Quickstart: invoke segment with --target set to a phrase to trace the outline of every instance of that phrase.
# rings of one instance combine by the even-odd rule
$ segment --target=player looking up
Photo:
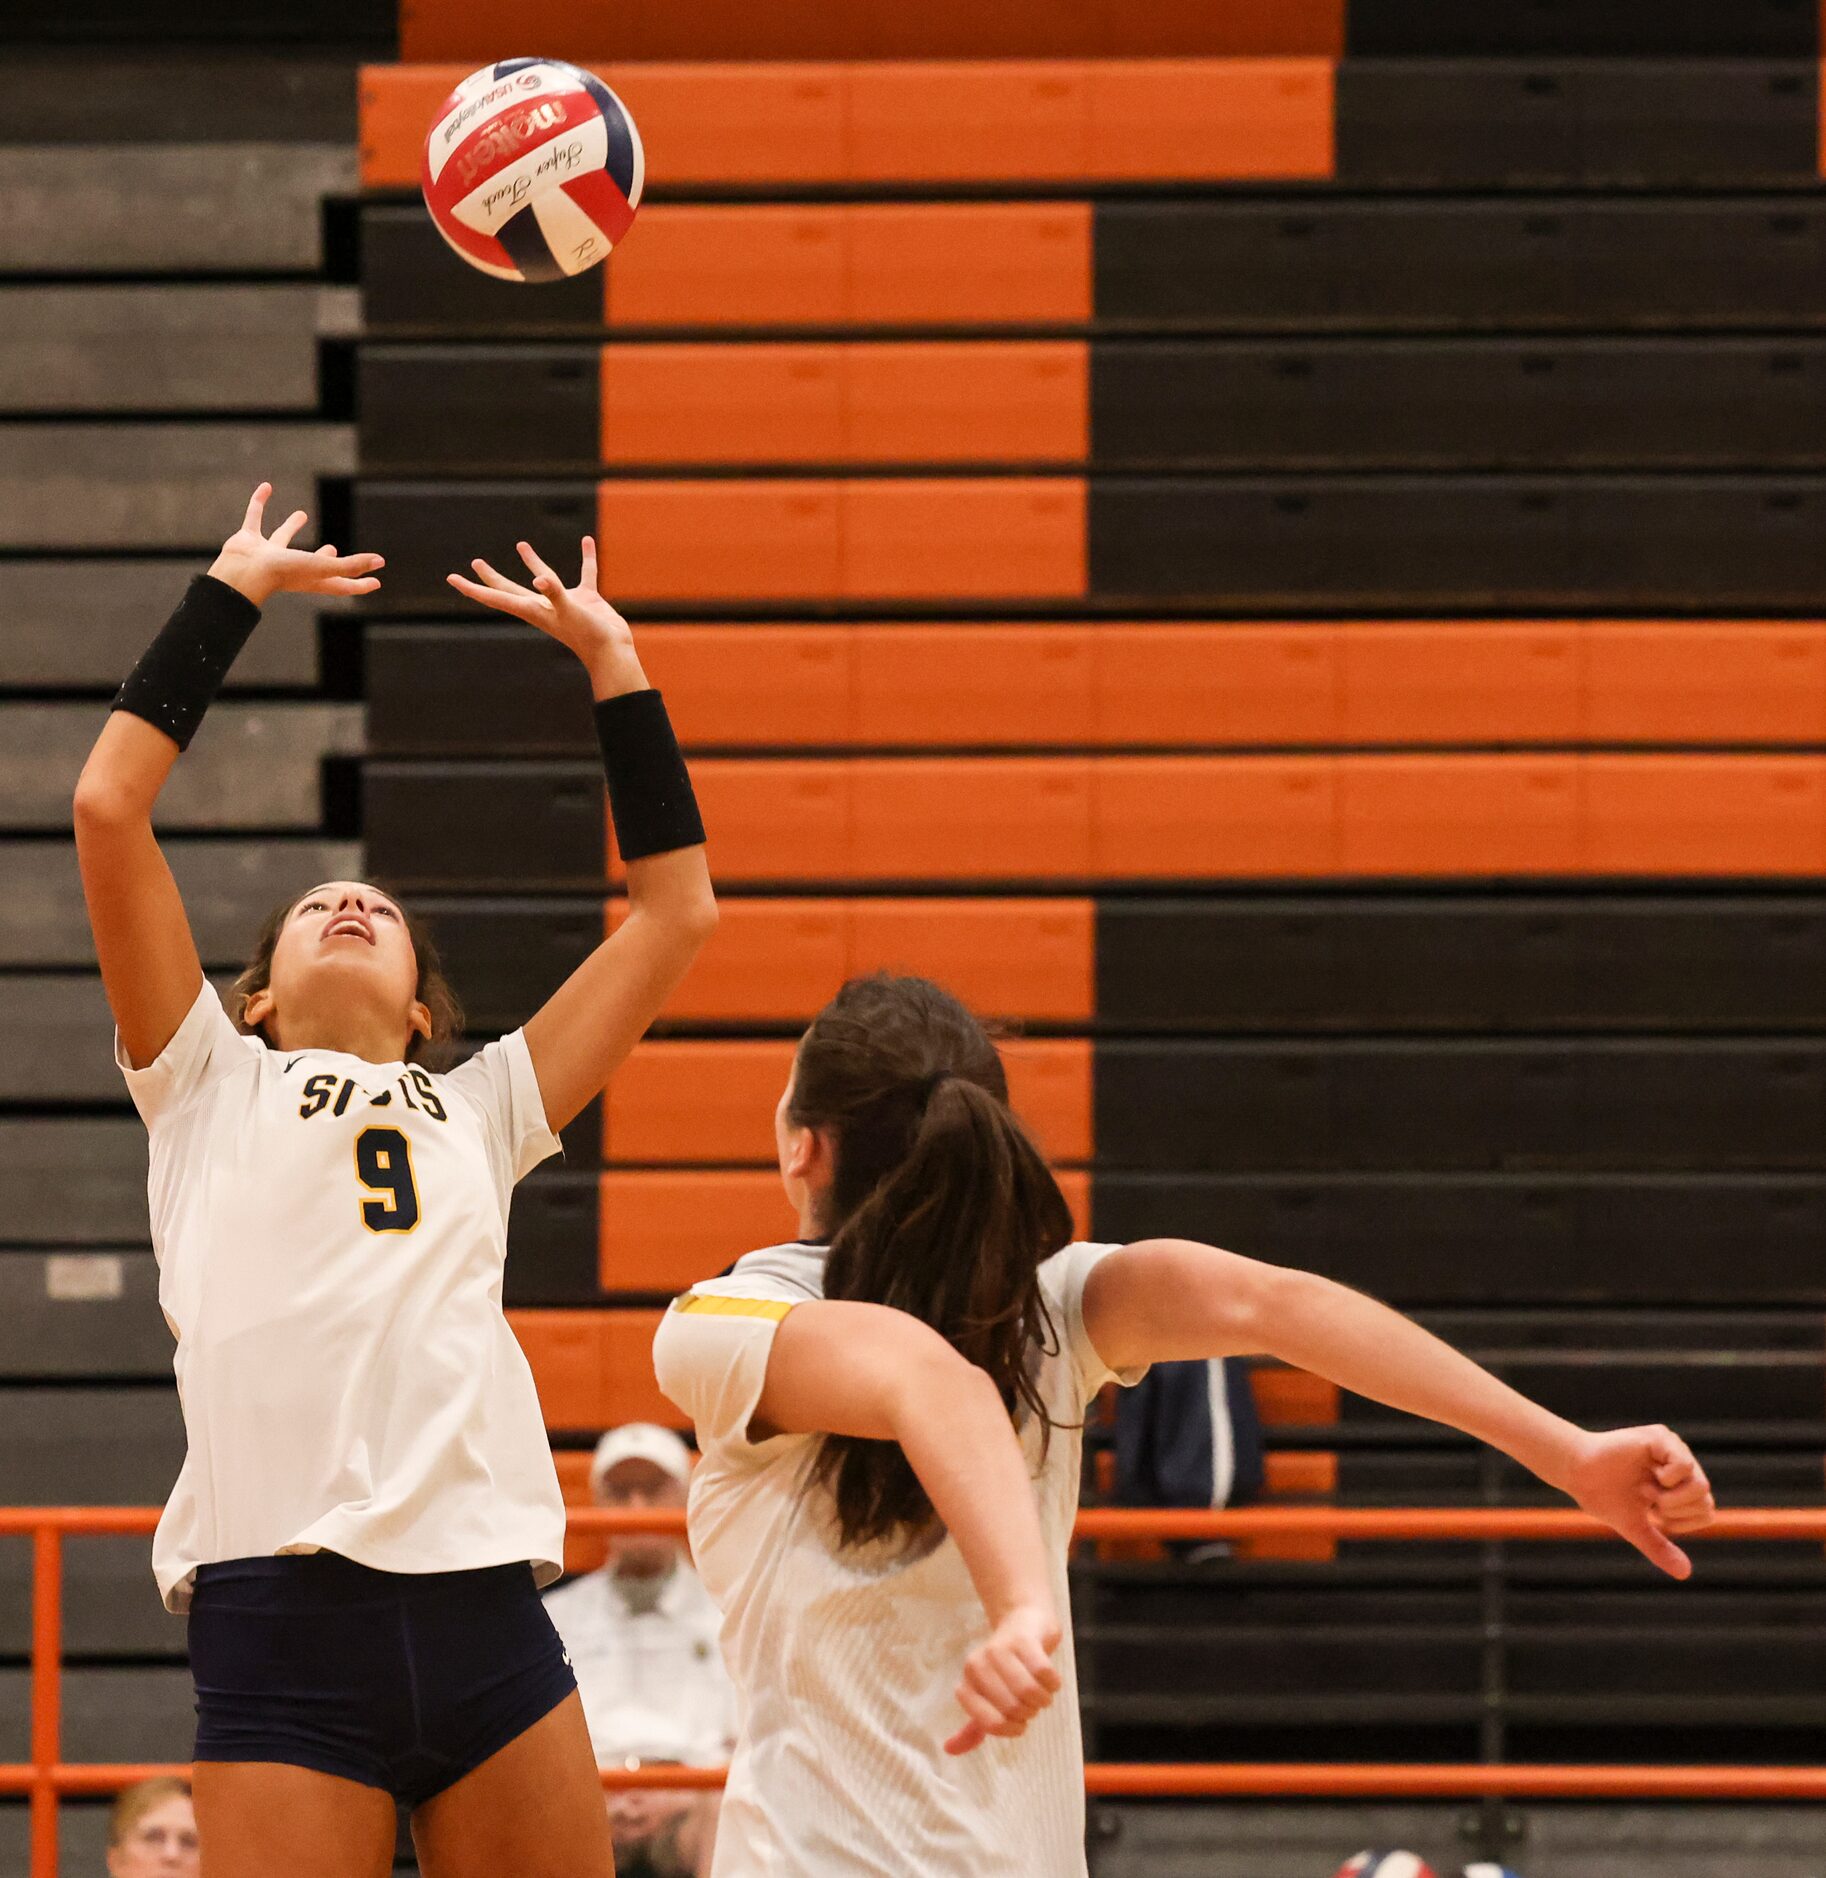
[[[1710,1486],[1685,1444],[1661,1426],[1590,1434],[1535,1405],[1405,1318],[1331,1281],[1178,1239],[1116,1246],[1073,1242],[1069,1209],[1044,1161],[1007,1106],[1006,1074],[991,1039],[956,999],[924,979],[876,976],[848,983],[803,1036],[774,1121],[780,1168],[800,1240],[755,1252],[673,1304],[654,1343],[660,1386],[694,1420],[703,1454],[689,1494],[689,1525],[698,1571],[724,1615],[723,1642],[741,1714],[712,1871],[722,1878],[763,1871],[869,1873],[874,1878],[1061,1878],[1084,1871],[1084,1787],[1079,1723],[1069,1645],[1066,1552],[1077,1505],[1082,1412],[1106,1381],[1135,1382],[1152,1361],[1267,1353],[1391,1406],[1455,1426],[1503,1450],[1616,1530],[1673,1577],[1691,1569],[1667,1535],[1700,1529],[1713,1517]],[[984,1394],[1020,1427],[1031,1483],[965,1447],[958,1406]],[[1037,1508],[1046,1551],[1030,1547],[1028,1516]]]
[[[556,1133],[602,1090],[683,974],[716,921],[700,819],[660,695],[648,688],[626,622],[597,592],[593,544],[585,538],[581,581],[568,590],[524,542],[530,589],[484,566],[453,585],[567,645],[588,671],[628,890],[629,916],[524,1026],[443,1075],[426,1058],[452,1027],[454,1007],[429,944],[395,897],[359,880],[319,883],[273,916],[229,1014],[203,974],[183,904],[151,826],[155,799],[271,593],[363,594],[377,587],[381,557],[292,549],[302,512],[264,534],[264,483],[237,530],[126,680],[76,787],[78,857],[123,1073],[150,1135],[150,1214],[187,1433],[188,1455],[154,1539],[154,1572],[168,1608],[187,1611],[199,1715],[194,1792],[204,1870],[213,1878],[378,1878],[393,1866],[396,1799],[410,1806],[421,1861],[430,1878],[609,1878],[613,1865],[604,1801],[572,1672],[536,1593],[559,1574],[565,1515],[532,1376],[501,1309],[507,1216],[514,1183],[558,1148]]]

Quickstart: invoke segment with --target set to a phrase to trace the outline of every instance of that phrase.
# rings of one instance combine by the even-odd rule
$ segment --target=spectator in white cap
[[[667,1535],[624,1535],[612,1540],[604,1566],[560,1587],[545,1600],[576,1674],[589,1731],[599,1762],[621,1766],[655,1761],[714,1766],[723,1763],[735,1739],[733,1697],[718,1645],[719,1615],[689,1562],[682,1539]],[[654,1424],[635,1423],[609,1431],[598,1444],[590,1472],[591,1497],[601,1506],[626,1509],[684,1507],[691,1468],[691,1452],[676,1433]]]

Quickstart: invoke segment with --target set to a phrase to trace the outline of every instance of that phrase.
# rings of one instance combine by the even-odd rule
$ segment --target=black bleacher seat
[[[1826,1180],[1780,1175],[1387,1176],[1152,1174],[1102,1171],[1093,1185],[1093,1237],[1116,1241],[1158,1236],[1193,1237],[1284,1263],[1310,1267],[1401,1305],[1540,1305],[1578,1301],[1636,1305],[1784,1303],[1818,1306],[1826,1297],[1818,1248],[1826,1239]]]
[[[604,938],[604,910],[600,897],[569,902],[528,899],[478,899],[414,896],[411,910],[428,923],[449,979],[457,989],[472,1029],[495,1032],[519,1026]]]
[[[1242,611],[1616,607],[1783,609],[1806,607],[1826,584],[1826,484],[1815,478],[1318,475],[1300,478],[1099,478],[1092,485],[1089,515],[1090,585],[1104,602],[1201,601]]]
[[[595,749],[595,732],[589,688],[575,656],[567,648],[518,624],[498,625],[474,619],[451,625],[373,624],[364,636],[368,688],[367,749],[371,756],[580,755]],[[562,560],[572,544],[546,543]],[[516,555],[507,572],[521,569]]]
[[[359,876],[363,864],[357,843],[267,836],[256,840],[178,835],[163,842],[206,968],[239,968],[249,954],[261,920],[280,901],[321,881]],[[0,899],[0,965],[9,968],[90,965],[95,961],[73,851],[70,846],[30,840],[0,840],[0,876],[9,886]]]
[[[1350,0],[1346,48],[1351,55],[1421,54],[1441,57],[1575,55],[1579,56],[1809,58],[1819,50],[1818,23],[1810,0],[1746,0],[1726,7],[1709,0],[1530,0],[1462,8],[1432,0]]]
[[[317,414],[323,397],[319,377],[319,339],[353,327],[354,290],[290,283],[220,284],[156,283],[115,286],[40,286],[0,293],[0,411],[104,414],[243,412]]]
[[[522,890],[585,885],[606,880],[607,817],[600,768],[580,763],[420,762],[369,762],[364,773],[364,826],[370,866],[407,892],[419,887]]]
[[[1161,201],[1101,201],[1095,212],[1095,312],[1098,322],[1212,329],[1414,328],[1530,330],[1559,326],[1641,328],[1816,327],[1826,315],[1826,201],[1775,196],[1581,198],[1540,194],[1526,197],[1312,198],[1278,201],[1239,197]]]
[[[234,154],[233,187],[224,187],[224,157],[216,144],[139,144],[127,157],[119,146],[100,143],[57,145],[10,143],[0,146],[0,189],[14,206],[0,263],[0,275],[140,275],[316,273],[323,263],[323,197],[355,191],[357,152],[341,144],[245,143]],[[104,112],[91,114],[91,124],[107,120]]]
[[[1348,1171],[1601,1170],[1826,1171],[1826,1045],[1796,1039],[1780,1041],[1349,1041],[1318,1043],[1105,1041],[1096,1055],[1096,1137],[1099,1159],[1109,1167],[1243,1173],[1261,1169]]]
[[[137,1119],[41,1116],[30,1118],[0,1117],[0,1188],[7,1196],[5,1238],[8,1243],[36,1247],[132,1246],[146,1243],[149,1236],[146,1190],[147,1152],[145,1130]]]
[[[355,756],[363,746],[363,711],[361,705],[306,702],[243,704],[224,700],[210,711],[185,757],[160,794],[154,820],[161,829],[208,829],[226,832],[265,829],[315,830],[323,824],[322,764],[326,758]],[[0,824],[8,831],[62,832],[69,826],[71,786],[95,740],[107,707],[85,702],[39,704],[26,713],[10,713],[0,745]]]
[[[1356,185],[1614,185],[1813,186],[1818,170],[1818,79],[1813,60],[1657,59],[1575,60],[1352,57],[1340,62],[1335,83],[1338,180]]]
[[[78,1386],[7,1384],[0,1392],[9,1438],[0,1454],[0,1501],[14,1505],[143,1505],[163,1503],[184,1458],[184,1435],[177,1393],[169,1375],[169,1356],[163,1381],[126,1387],[100,1381]]]
[[[600,1302],[603,1295],[599,1271],[600,1178],[578,1157],[573,1167],[568,1150],[565,1168],[536,1170],[515,1192],[509,1227],[509,1253],[505,1270],[504,1298],[509,1307],[584,1307]]]
[[[383,543],[388,565],[376,613],[426,613],[448,616],[456,597],[445,581],[450,572],[468,573],[472,558],[480,556],[507,573],[521,566],[514,545],[518,539],[569,544],[598,528],[595,484],[589,481],[436,483],[363,480],[354,493],[352,536],[357,541]]]
[[[494,340],[524,334],[539,336],[594,333],[603,324],[603,283],[594,270],[543,286],[539,292],[503,293],[499,285],[452,254],[419,204],[364,203],[359,221],[363,325],[366,333],[399,336],[468,333]]]
[[[0,636],[0,684],[22,688],[81,687],[105,696],[124,678],[199,567],[187,560],[120,557],[81,561],[21,555],[7,559],[7,629]],[[312,686],[318,677],[318,646],[313,624],[316,614],[335,607],[293,595],[274,595],[263,610],[262,624],[235,662],[225,686],[227,694],[246,687]],[[79,614],[83,630],[71,631],[71,622]]]
[[[163,1381],[171,1371],[172,1339],[158,1306],[158,1273],[147,1250],[127,1249],[46,1252],[0,1251],[0,1382]],[[20,1399],[47,1406],[53,1399],[43,1395]]]
[[[1262,469],[1811,468],[1826,462],[1826,342],[1641,338],[1632,340],[1099,341],[1092,348],[1092,460],[1097,466]]]
[[[264,477],[275,485],[275,507],[304,506],[316,519],[298,538],[298,546],[315,545],[321,512],[316,479],[351,474],[355,464],[353,430],[340,424],[191,422],[177,421],[141,424],[27,421],[0,423],[0,549],[46,554],[165,550],[211,557],[246,505],[248,493]]]
[[[182,1620],[164,1611],[151,1570],[148,1538],[139,1534],[67,1538],[63,1548],[65,1649],[72,1658],[154,1658],[180,1655],[186,1646]],[[21,1660],[29,1654],[32,1604],[30,1540],[0,1540],[0,1656]],[[0,1870],[10,1869],[0,1857]]]
[[[188,1669],[177,1665],[75,1666],[66,1669],[63,1680],[62,1749],[68,1763],[166,1763],[186,1761],[195,1744],[195,1697]],[[26,1724],[29,1711],[29,1669],[0,1667],[0,1752],[13,1763],[27,1759]]]
[[[413,346],[362,346],[358,356],[357,398],[364,475],[489,473],[562,474],[593,469],[601,456],[600,347],[580,344],[539,346],[422,344]]]
[[[1097,907],[1096,1010],[1108,1029],[1183,1034],[1202,1032],[1551,1031],[1582,1030],[1776,1031],[1826,1028],[1826,900],[1807,894],[1697,896],[1656,890],[1627,895],[1569,893],[1190,896],[1107,899]]]

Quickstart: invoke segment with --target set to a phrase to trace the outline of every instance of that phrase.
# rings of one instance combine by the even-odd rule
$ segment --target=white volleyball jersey
[[[703,1455],[690,1487],[689,1520],[694,1560],[723,1617],[721,1642],[738,1698],[738,1738],[720,1818],[713,1878],[815,1873],[847,1878],[1067,1878],[1085,1868],[1083,1763],[1065,1560],[1078,1501],[1082,1412],[1106,1380],[1138,1381],[1140,1369],[1116,1377],[1092,1348],[1081,1314],[1086,1276],[1113,1247],[1075,1243],[1046,1262],[1040,1278],[1056,1334],[1037,1359],[1040,1396],[1057,1427],[1042,1462],[1037,1423],[1023,1432],[1065,1633],[1057,1657],[1064,1688],[1018,1740],[990,1739],[967,1756],[946,1756],[942,1744],[966,1719],[953,1696],[967,1654],[988,1635],[988,1622],[957,1547],[949,1538],[910,1554],[885,1547],[840,1550],[829,1492],[807,1478],[819,1437],[788,1434],[754,1442],[748,1436],[777,1324],[798,1303],[821,1297],[824,1249],[800,1243],[750,1253],[726,1277],[696,1286],[667,1312],[654,1343],[660,1387],[695,1423]]]
[[[532,1375],[501,1308],[508,1210],[514,1182],[557,1149],[522,1033],[503,1038],[448,1075],[321,1049],[282,1053],[237,1032],[208,982],[155,1063],[132,1070],[116,1037],[116,1059],[150,1135],[149,1199],[162,1307],[177,1342],[174,1363],[188,1439],[188,1454],[154,1538],[153,1569],[168,1609],[187,1609],[194,1568],[208,1561],[327,1549],[379,1570],[415,1574],[531,1560],[541,1584],[558,1577],[566,1518]]]

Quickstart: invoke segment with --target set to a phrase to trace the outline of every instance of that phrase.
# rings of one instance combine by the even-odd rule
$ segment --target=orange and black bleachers
[[[672,1417],[644,1359],[655,1313],[680,1286],[792,1227],[771,1168],[770,1117],[798,1030],[848,974],[882,966],[931,972],[1008,1025],[1012,1087],[1094,1237],[1187,1233],[1319,1269],[1392,1298],[1564,1413],[1690,1423],[1727,1494],[1813,1503],[1826,1491],[1818,1246],[1826,1232],[1826,322],[1819,20],[1811,3],[1334,5],[741,13],[698,0],[651,13],[522,10],[515,35],[601,69],[643,127],[650,200],[606,270],[547,289],[500,288],[450,258],[412,198],[423,122],[457,77],[497,49],[479,5],[408,12],[401,65],[365,72],[354,536],[386,548],[390,579],[366,630],[366,859],[432,916],[479,1035],[518,1024],[623,910],[582,682],[562,652],[453,601],[442,576],[528,536],[560,561],[587,529],[692,754],[724,923],[652,1038],[516,1199],[507,1294],[574,1494],[593,1431],[634,1413]],[[1811,1663],[1781,1648],[1821,1596],[1817,1567],[1734,1548],[1672,1617],[1628,1558],[1318,1547],[1219,1560],[1101,1557],[1078,1574],[1086,1714],[1097,1755],[1741,1758],[1804,1751]],[[1538,1491],[1471,1445],[1263,1368],[1273,1492],[1370,1504],[1530,1500]]]

